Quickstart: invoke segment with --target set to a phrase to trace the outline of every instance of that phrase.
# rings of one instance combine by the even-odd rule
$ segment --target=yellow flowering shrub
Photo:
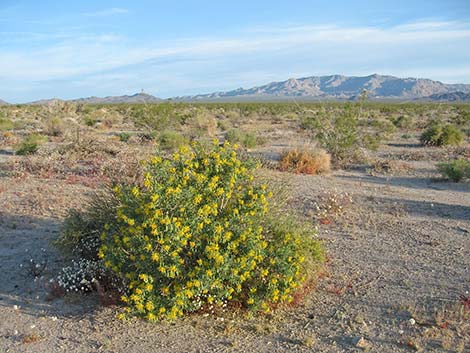
[[[303,280],[301,267],[305,257],[298,234],[267,225],[268,199],[270,195],[265,185],[257,185],[254,181],[252,166],[237,157],[236,146],[231,146],[227,143],[220,148],[216,140],[212,148],[204,149],[198,145],[181,148],[169,158],[158,156],[152,158],[145,164],[145,174],[140,185],[118,185],[113,189],[119,205],[116,212],[116,221],[105,225],[98,254],[105,266],[124,278],[127,284],[127,294],[121,298],[126,305],[126,313],[153,320],[164,318],[173,319],[188,312],[193,312],[211,305],[220,305],[237,302],[250,309],[269,311],[273,304],[292,300],[292,294]]]

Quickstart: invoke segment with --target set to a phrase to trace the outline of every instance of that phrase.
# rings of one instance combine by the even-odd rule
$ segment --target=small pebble
[[[416,323],[415,319],[411,318],[410,317],[409,322],[411,325],[415,325]]]
[[[356,347],[364,349],[368,347],[369,344],[368,343],[363,337],[358,337],[356,338],[355,339],[355,345]]]

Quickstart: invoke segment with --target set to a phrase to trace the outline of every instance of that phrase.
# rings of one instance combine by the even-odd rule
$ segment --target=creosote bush
[[[470,160],[466,159],[459,159],[446,163],[440,163],[437,167],[441,174],[452,181],[457,182],[467,179],[470,179]]]
[[[313,115],[304,116],[301,122],[301,128],[308,130],[312,132],[312,136],[331,156],[334,162],[339,165],[350,163],[361,159],[360,152],[360,148],[376,149],[380,143],[381,135],[379,132],[373,135],[360,128],[357,107],[347,103],[342,111],[324,112],[318,112]]]
[[[463,132],[455,126],[450,124],[444,126],[437,123],[432,123],[421,135],[420,140],[422,144],[434,146],[458,145],[462,144],[465,136]]]
[[[254,133],[246,132],[242,130],[238,129],[232,129],[227,132],[226,136],[226,140],[231,143],[241,144],[242,145],[247,148],[252,148],[256,147],[259,143],[259,139]]]
[[[44,133],[49,136],[60,136],[64,134],[65,129],[65,125],[63,121],[60,117],[52,117],[48,119],[47,119],[44,124]]]
[[[287,171],[304,174],[310,174],[314,175],[329,172],[331,168],[331,157],[326,151],[319,149],[296,148],[296,149],[287,150],[281,155],[281,159],[279,163],[279,169],[282,171]]]
[[[175,150],[184,145],[188,143],[188,141],[186,137],[180,133],[176,131],[172,130],[166,130],[162,132],[161,132],[158,138],[159,145],[161,149],[168,150]]]
[[[392,123],[398,128],[405,129],[409,129],[413,128],[414,122],[412,117],[407,115],[400,115],[400,116],[393,119],[392,118]]]
[[[127,132],[120,132],[118,135],[120,141],[123,142],[128,142],[131,136],[131,134]]]
[[[16,154],[19,155],[26,155],[33,154],[38,150],[40,145],[47,141],[47,137],[41,135],[35,134],[31,134],[26,137],[20,144],[16,146]]]
[[[1,115],[0,118],[0,131],[5,131],[10,130],[14,128],[14,124],[11,120],[4,118]]]
[[[117,200],[116,221],[106,224],[100,237],[101,245],[98,254],[106,267],[126,280],[128,293],[121,298],[126,305],[125,312],[119,315],[124,318],[132,314],[152,321],[164,318],[173,319],[184,314],[217,305],[224,306],[234,303],[255,311],[269,311],[279,303],[291,301],[293,294],[306,278],[305,265],[316,266],[322,257],[320,244],[312,238],[312,234],[300,234],[299,227],[289,227],[287,222],[273,221],[269,215],[268,200],[270,193],[265,185],[257,185],[252,174],[254,166],[238,159],[236,149],[227,143],[221,148],[216,140],[211,148],[205,149],[195,143],[191,148],[184,146],[170,158],[153,157],[146,164],[142,183],[138,185],[116,185],[113,190]],[[309,275],[315,272],[309,267]]]

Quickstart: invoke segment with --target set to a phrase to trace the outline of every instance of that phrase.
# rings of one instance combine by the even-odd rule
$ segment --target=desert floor
[[[306,221],[318,220],[318,207],[326,212],[318,227],[318,235],[323,241],[329,257],[315,289],[299,307],[280,310],[273,315],[247,319],[237,314],[195,315],[173,322],[153,324],[138,320],[125,323],[115,319],[117,307],[100,307],[96,296],[69,295],[64,298],[48,300],[48,281],[58,273],[64,261],[50,243],[58,234],[62,220],[69,208],[79,206],[94,190],[81,184],[52,178],[40,178],[32,175],[20,177],[2,173],[2,165],[17,157],[4,151],[0,155],[0,352],[288,352],[346,352],[367,350],[373,352],[464,352],[470,350],[470,254],[470,184],[441,181],[435,167],[436,160],[442,159],[441,149],[420,147],[415,140],[398,140],[381,147],[376,156],[396,161],[397,168],[392,171],[371,171],[367,166],[333,171],[330,175],[318,176],[297,175],[268,170],[264,173],[288,186],[291,194],[290,203]],[[263,151],[276,151],[280,146],[268,146]],[[47,260],[46,268],[34,268]]]

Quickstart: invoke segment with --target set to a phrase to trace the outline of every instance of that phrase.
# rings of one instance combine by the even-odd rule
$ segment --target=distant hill
[[[470,93],[466,93],[459,91],[455,92],[446,93],[438,94],[434,94],[425,98],[425,100],[427,100],[437,102],[470,102]]]
[[[45,105],[55,103],[63,102],[65,101],[57,98],[53,98],[49,99],[44,99],[31,102],[25,104],[36,105]]]
[[[82,98],[73,100],[71,101],[79,103],[98,104],[106,104],[129,103],[155,103],[160,102],[163,100],[149,94],[143,93],[137,93],[133,95],[114,96],[110,96],[102,98],[98,97],[92,97]]]
[[[244,100],[248,99],[259,100],[267,99],[278,100],[295,98],[317,100],[332,99],[349,100],[357,97],[366,89],[370,99],[384,99],[411,100],[458,91],[465,93],[470,93],[470,84],[446,84],[428,79],[408,78],[401,78],[374,74],[363,77],[335,75],[325,76],[315,76],[296,79],[292,78],[281,82],[274,82],[261,86],[245,89],[241,88],[225,92],[219,92],[182,97],[176,97],[175,100],[190,101],[235,100]]]
[[[89,104],[108,104],[131,103],[155,103],[163,101],[162,99],[156,97],[149,94],[143,93],[137,93],[133,95],[114,96],[100,97],[90,97],[74,99],[65,101],[71,102]],[[54,98],[50,99],[45,99],[27,103],[33,105],[43,105],[58,102],[64,101],[64,100]]]
[[[5,101],[0,99],[0,105],[7,105],[10,104]]]

